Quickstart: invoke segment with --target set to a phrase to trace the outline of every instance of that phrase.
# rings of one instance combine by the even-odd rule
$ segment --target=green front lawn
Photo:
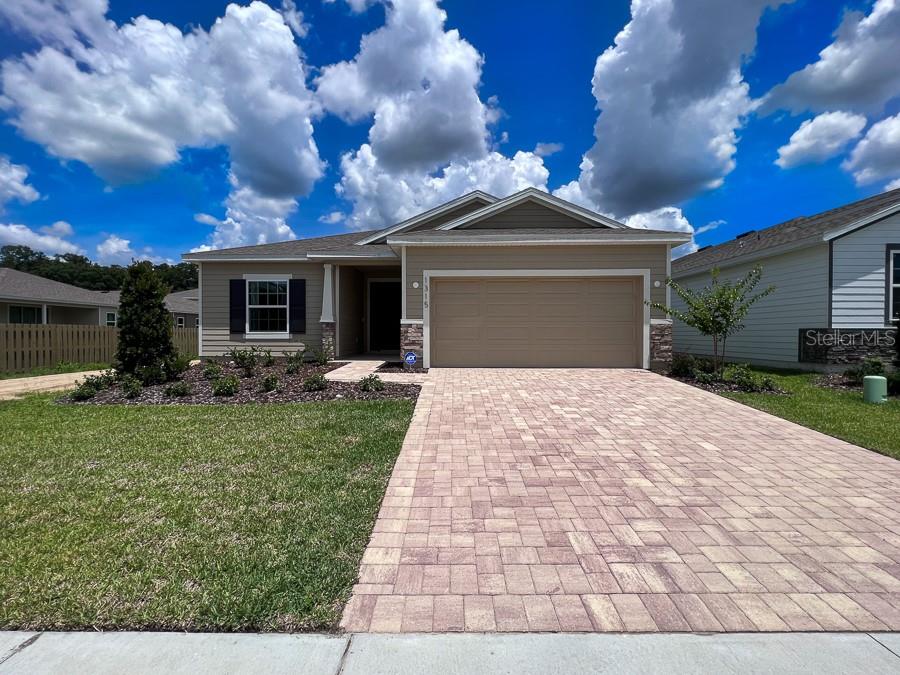
[[[726,393],[725,396],[808,427],[892,457],[900,459],[900,399],[893,397],[884,405],[864,404],[861,391],[843,391],[821,387],[814,384],[816,374],[796,373],[755,368],[756,372],[769,374],[775,379],[779,387],[790,392],[790,396],[761,393]]]
[[[97,370],[103,370],[109,368],[109,364],[101,363],[72,363],[64,362],[51,367],[42,367],[23,372],[0,372],[0,380],[9,379],[41,376],[68,373],[73,373]]]
[[[407,400],[216,406],[59,406],[46,394],[0,404],[0,629],[103,629],[289,631],[334,628],[349,594],[414,405]]]

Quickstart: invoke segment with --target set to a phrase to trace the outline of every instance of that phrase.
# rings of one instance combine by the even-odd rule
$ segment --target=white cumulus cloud
[[[74,230],[71,224],[65,221],[59,220],[48,226],[44,226],[40,228],[43,233],[63,237],[70,237],[74,235]]]
[[[59,158],[84,162],[111,184],[140,180],[179,159],[181,148],[227,145],[231,162],[232,197],[244,204],[274,199],[284,201],[308,194],[324,170],[313,136],[312,120],[320,111],[318,102],[306,85],[306,67],[287,21],[301,20],[294,4],[285,2],[285,16],[261,2],[229,6],[208,32],[198,28],[186,33],[176,27],[142,16],[120,26],[104,18],[108,6],[101,0],[74,0],[62,4],[48,0],[7,0],[0,4],[0,15],[16,29],[42,42],[40,50],[5,60],[0,71],[3,93],[2,103],[15,127]],[[269,241],[286,235],[283,221],[277,218],[266,226],[263,213],[251,213],[252,222],[245,228],[231,228],[218,239],[229,240],[241,229]]]
[[[866,124],[865,116],[840,111],[821,114],[812,119],[804,121],[792,135],[788,143],[778,149],[778,158],[774,163],[783,168],[789,168],[805,164],[822,162],[839,154],[850,142],[861,134]]]
[[[6,157],[0,155],[0,212],[2,212],[4,205],[9,202],[15,200],[26,204],[37,200],[40,196],[37,190],[27,183],[28,171],[27,167],[13,163]]]
[[[900,114],[887,118],[873,125],[855,147],[841,166],[852,173],[855,181],[859,186],[900,176]]]
[[[562,143],[552,142],[538,142],[533,151],[538,157],[546,157],[557,153],[563,150],[564,146]]]
[[[97,257],[98,263],[107,264],[128,265],[133,260],[149,260],[155,263],[167,262],[171,263],[175,261],[154,255],[152,250],[149,246],[137,251],[133,248],[129,239],[125,239],[115,234],[110,234],[101,243],[96,246]]]
[[[844,110],[880,112],[886,102],[900,95],[900,59],[897,54],[900,47],[900,3],[895,0],[877,0],[868,15],[855,11],[847,12],[835,33],[833,42],[822,50],[817,61],[792,74],[784,83],[775,87],[764,99],[762,111],[771,111],[781,108],[797,113],[807,110],[822,111],[839,109]]]
[[[341,223],[347,218],[347,214],[341,211],[332,211],[326,214],[325,214],[318,219],[318,221],[324,224],[333,225]]]
[[[11,245],[23,245],[50,254],[77,253],[82,255],[85,251],[72,242],[68,241],[58,234],[43,232],[37,232],[22,224],[0,224],[0,246]]]

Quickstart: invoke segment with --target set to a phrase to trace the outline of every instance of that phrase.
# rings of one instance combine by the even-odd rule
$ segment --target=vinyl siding
[[[900,214],[896,214],[878,222],[862,228],[850,234],[833,241],[832,328],[867,328],[884,327],[886,323],[886,267],[886,244],[900,244]]]
[[[461,229],[473,230],[482,229],[540,228],[590,228],[594,226],[543,205],[530,202],[525,202],[479,221],[461,226]]]
[[[256,344],[272,349],[275,354],[284,351],[292,351],[305,347],[321,347],[321,328],[320,323],[324,277],[324,266],[318,263],[249,263],[208,262],[204,261],[201,268],[202,282],[202,335],[201,356],[222,356],[232,347],[240,347]],[[229,334],[229,279],[242,279],[245,274],[270,274],[292,274],[294,279],[306,278],[306,335],[293,335],[290,340],[245,340],[243,334]]]
[[[645,245],[641,246],[619,245],[590,245],[560,246],[438,247],[406,247],[406,269],[407,319],[423,319],[422,294],[425,270],[453,269],[527,269],[651,269],[651,300],[665,303],[665,282],[668,251],[667,245]],[[654,310],[651,317],[662,318],[662,314]],[[659,289],[652,286],[656,280],[660,282]],[[418,282],[418,288],[413,287],[413,282]]]
[[[763,275],[759,290],[775,284],[777,290],[753,306],[745,321],[745,328],[727,341],[727,357],[732,360],[757,363],[762,365],[789,366],[797,364],[798,348],[798,332],[800,328],[827,327],[828,269],[828,246],[824,244],[723,269],[720,278],[734,280],[743,276],[757,264],[762,267]],[[674,321],[674,351],[703,355],[712,355],[712,340],[678,321]],[[687,288],[698,289],[710,284],[710,272],[705,272],[678,278],[678,282]],[[675,308],[684,310],[684,303],[673,292],[672,301]]]
[[[487,205],[485,202],[475,201],[459,207],[458,208],[427,220],[406,231],[407,232],[414,232],[432,230],[443,224],[448,223],[467,214],[480,209]]]

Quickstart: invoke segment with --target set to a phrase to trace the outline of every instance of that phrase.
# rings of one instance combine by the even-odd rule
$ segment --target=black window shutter
[[[306,334],[306,279],[291,279],[289,282],[289,329],[291,334]]]
[[[229,283],[230,303],[229,301],[230,333],[244,333],[246,326],[246,281],[243,279],[230,279]]]

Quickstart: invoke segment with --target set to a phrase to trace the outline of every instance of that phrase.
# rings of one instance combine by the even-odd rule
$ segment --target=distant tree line
[[[101,265],[84,256],[72,253],[50,256],[22,245],[7,245],[0,248],[0,267],[7,267],[64,283],[91,290],[105,291],[121,289],[125,280],[127,268],[119,265]],[[178,291],[196,288],[198,284],[196,267],[189,263],[181,263],[174,265],[163,263],[152,266],[161,281],[173,291]]]

